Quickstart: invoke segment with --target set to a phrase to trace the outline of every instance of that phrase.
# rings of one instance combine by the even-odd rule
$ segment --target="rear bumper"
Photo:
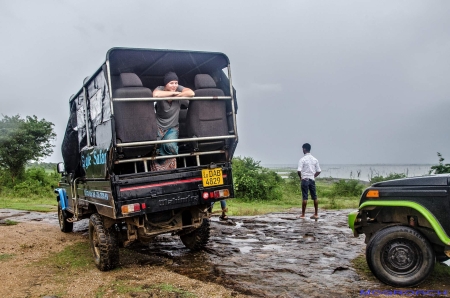
[[[117,205],[117,218],[127,217],[146,214],[153,213],[170,210],[174,210],[184,208],[201,205],[206,205],[208,206],[215,202],[226,199],[231,199],[229,198],[210,199],[204,200],[199,191],[188,191],[185,192],[163,195],[155,197],[151,197],[141,198],[118,202]],[[140,211],[124,214],[122,214],[121,210],[122,206],[130,204],[138,204],[142,207]],[[227,188],[222,186],[220,189]]]
[[[217,186],[205,187],[202,182],[201,170],[206,167],[185,168],[185,170],[166,173],[151,172],[135,176],[129,175],[122,177],[118,176],[113,178],[112,182],[115,194],[116,218],[121,218],[158,212],[186,208],[199,205],[208,206],[217,201],[233,198],[234,194],[232,179],[231,165],[221,165],[223,177],[223,184]],[[122,214],[122,205],[139,204],[140,208],[135,212]],[[204,199],[204,192],[211,194],[218,190],[228,190],[229,197],[216,197],[209,195]]]

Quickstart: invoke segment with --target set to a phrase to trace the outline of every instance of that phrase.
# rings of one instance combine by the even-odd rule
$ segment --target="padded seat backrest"
[[[157,139],[157,128],[156,117],[154,107],[154,101],[113,101],[116,131],[116,137],[117,141],[123,143],[147,141],[153,141]],[[122,87],[113,91],[113,98],[138,98],[153,97],[151,90],[143,86],[141,81],[137,75],[133,73],[122,73],[120,76]],[[137,147],[132,150],[128,150],[125,147],[123,151],[127,157],[136,156],[141,156],[146,154],[152,150],[154,145]]]
[[[226,103],[222,100],[206,100],[204,101],[194,100],[189,102],[189,109],[188,107],[186,122],[188,137],[202,137],[221,136],[228,135],[228,128],[226,116]],[[216,84],[210,75],[206,74],[198,74],[195,78],[195,96],[197,97],[224,96],[224,92],[220,89],[216,87]],[[215,150],[225,146],[226,142],[222,140],[218,141],[203,141],[198,143],[198,150]]]

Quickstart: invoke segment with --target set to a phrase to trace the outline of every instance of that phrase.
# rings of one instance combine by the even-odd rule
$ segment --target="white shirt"
[[[307,153],[299,160],[298,164],[298,168],[297,171],[301,172],[301,178],[304,179],[309,179],[314,180],[314,174],[317,172],[321,172],[321,171],[318,160],[309,153]]]

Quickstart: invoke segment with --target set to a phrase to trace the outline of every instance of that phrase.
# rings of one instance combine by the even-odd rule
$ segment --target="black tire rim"
[[[381,261],[384,268],[389,272],[394,275],[409,275],[420,269],[423,262],[423,256],[421,252],[420,248],[415,242],[405,239],[395,239],[387,243],[383,248],[381,252]]]

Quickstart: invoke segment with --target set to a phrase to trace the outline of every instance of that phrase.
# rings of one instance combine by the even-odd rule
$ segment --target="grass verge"
[[[227,206],[229,210],[229,215],[234,216],[250,216],[285,211],[291,208],[301,208],[302,202],[302,198],[299,181],[294,183],[286,183],[283,188],[281,197],[277,200],[267,201],[242,199],[238,198],[229,200],[227,202]],[[318,195],[319,208],[328,209],[358,209],[360,196],[348,197],[331,196],[334,183],[340,179],[326,178],[316,180],[316,187]],[[216,212],[220,212],[220,208],[219,203],[216,203],[214,211]],[[313,201],[309,199],[306,207],[313,207]]]
[[[39,265],[43,265],[50,266],[62,270],[95,269],[88,241],[83,241],[68,246],[58,253],[52,255],[38,263]]]
[[[51,198],[18,198],[4,197],[0,197],[0,209],[11,209],[33,211],[44,212],[57,211],[57,202],[55,197]]]
[[[96,298],[100,298],[104,297],[106,293],[115,295],[120,296],[128,294],[132,297],[138,296],[140,297],[139,293],[143,294],[147,297],[169,297],[190,298],[194,298],[198,296],[190,292],[168,283],[152,284],[154,285],[144,284],[136,284],[129,280],[123,280],[119,279],[114,281],[107,285],[100,287],[97,291],[95,295]]]
[[[7,219],[4,222],[0,223],[0,225],[7,226],[17,225],[19,222]]]
[[[0,254],[0,261],[5,261],[10,259],[14,257],[14,254]]]

